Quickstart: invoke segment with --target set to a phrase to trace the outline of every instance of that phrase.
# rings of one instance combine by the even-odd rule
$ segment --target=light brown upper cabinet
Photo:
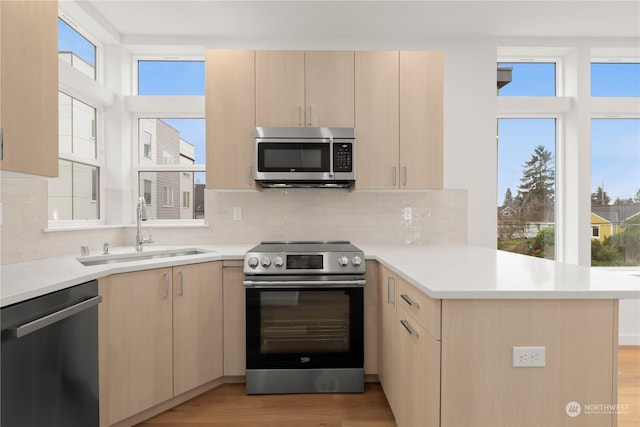
[[[0,1],[0,125],[3,135],[3,156],[0,162],[0,170],[50,177],[58,176],[58,71],[57,20],[58,6],[57,1],[44,0],[32,1]]]
[[[256,126],[263,127],[354,127],[354,51],[256,51],[255,57],[256,63]]]
[[[356,185],[358,189],[389,189],[398,188],[399,142],[399,51],[360,51],[355,53],[355,100],[356,148]]]
[[[443,185],[443,56],[441,52],[410,51],[401,51],[400,56],[400,143],[399,183],[400,188],[413,189],[441,189]]]
[[[254,78],[255,68],[254,51],[222,50],[207,50],[205,55],[206,61],[206,99],[205,103],[207,148],[206,152],[207,176],[207,188],[244,189],[255,187],[253,172],[255,119],[255,91]]]
[[[404,51],[400,52],[356,52],[356,81],[355,98],[357,148],[356,185],[358,189],[441,189],[443,185],[443,112],[443,60],[441,52]]]

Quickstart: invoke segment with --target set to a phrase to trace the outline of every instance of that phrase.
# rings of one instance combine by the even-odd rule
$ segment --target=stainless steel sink
[[[136,252],[108,255],[103,255],[87,257],[77,258],[80,263],[86,266],[91,266],[118,263],[139,261],[143,260],[158,259],[172,257],[186,256],[216,252],[194,248],[188,248],[186,249],[166,250],[143,252]]]

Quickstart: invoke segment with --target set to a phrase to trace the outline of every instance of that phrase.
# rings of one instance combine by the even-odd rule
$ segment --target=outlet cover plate
[[[512,367],[544,367],[546,363],[546,354],[544,346],[532,346],[530,347],[513,347],[512,354]]]

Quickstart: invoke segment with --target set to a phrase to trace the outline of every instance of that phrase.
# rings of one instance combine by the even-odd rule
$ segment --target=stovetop
[[[300,253],[309,252],[313,253],[324,252],[357,252],[361,250],[348,241],[264,241],[255,247],[249,250],[249,252],[258,252],[263,253],[267,252],[290,253]]]

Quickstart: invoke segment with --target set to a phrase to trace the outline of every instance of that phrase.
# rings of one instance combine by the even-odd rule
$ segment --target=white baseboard
[[[621,345],[633,345],[640,346],[640,335],[638,334],[619,334],[618,340],[618,344]]]

